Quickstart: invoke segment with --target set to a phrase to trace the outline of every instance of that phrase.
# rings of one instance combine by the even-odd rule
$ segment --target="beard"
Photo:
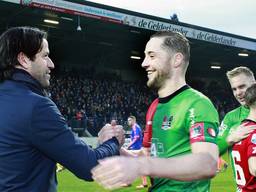
[[[159,90],[163,85],[166,79],[169,79],[171,76],[171,74],[169,70],[162,70],[160,71],[161,70],[153,72],[157,74],[154,74],[154,76],[148,79],[147,84],[148,87],[155,90]]]

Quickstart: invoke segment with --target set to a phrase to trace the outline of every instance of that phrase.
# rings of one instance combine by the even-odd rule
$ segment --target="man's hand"
[[[100,144],[101,144],[106,141],[112,138],[112,137],[116,137],[117,138],[120,145],[121,146],[122,146],[125,140],[123,127],[121,125],[111,126],[110,124],[106,124],[100,131],[98,134],[98,139]]]
[[[125,132],[123,128],[123,126],[119,125],[114,126],[113,128],[115,132],[115,137],[118,139],[120,147],[124,144],[125,140]]]
[[[139,168],[140,163],[138,159],[137,158],[127,157],[123,157],[119,156],[121,157],[116,157],[108,158],[99,161],[99,165],[92,169],[93,179],[99,183],[104,187],[107,189],[114,189],[119,188],[124,184],[129,184],[133,182],[137,177],[142,176],[139,172],[140,170],[140,166]]]
[[[247,137],[248,137],[248,135],[256,129],[256,126],[244,126],[242,123],[241,125],[236,128],[238,129],[236,129],[229,134],[227,138],[227,142],[230,146],[236,143],[241,141],[243,139]]]

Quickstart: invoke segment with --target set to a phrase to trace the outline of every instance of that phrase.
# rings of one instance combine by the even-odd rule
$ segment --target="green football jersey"
[[[226,152],[228,148],[228,143],[227,145],[226,139],[230,132],[231,132],[240,125],[243,120],[247,117],[249,113],[249,109],[243,106],[241,106],[233,110],[226,114],[223,120],[219,129],[219,133],[217,138],[217,142],[219,149],[221,155],[225,153]]]
[[[153,119],[153,131],[151,149],[151,156],[163,158],[175,157],[178,156],[191,153],[191,143],[198,142],[207,142],[216,143],[216,139],[219,122],[218,113],[209,99],[201,93],[193,89],[186,85],[168,97],[163,98],[159,98],[159,103],[157,106]],[[210,180],[200,180],[188,182],[179,181],[162,178],[154,178],[154,182],[151,191],[168,192],[209,192]]]

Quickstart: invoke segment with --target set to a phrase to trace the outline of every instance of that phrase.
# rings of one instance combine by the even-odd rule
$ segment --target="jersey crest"
[[[166,130],[171,129],[172,122],[173,120],[173,116],[171,115],[170,117],[164,116],[164,118],[162,124],[161,129]]]

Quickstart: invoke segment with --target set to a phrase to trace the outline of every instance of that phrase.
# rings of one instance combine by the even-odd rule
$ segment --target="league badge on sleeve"
[[[213,127],[216,126],[212,123],[204,122],[197,122],[199,123],[195,123],[190,129],[190,143],[199,142],[207,142],[216,143],[216,138],[218,133],[217,130]]]
[[[204,135],[204,123],[195,123],[190,129],[190,139],[191,143],[199,141],[203,141],[205,140]]]

